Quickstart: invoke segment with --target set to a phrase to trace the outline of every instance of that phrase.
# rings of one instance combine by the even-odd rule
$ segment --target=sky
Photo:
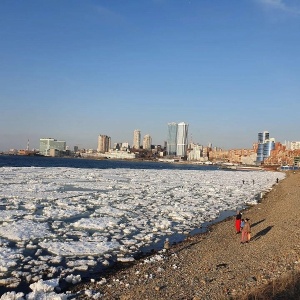
[[[295,0],[108,0],[0,0],[0,150],[17,149],[26,149],[28,141],[31,148],[39,148],[39,139],[48,137],[66,141],[69,147],[96,149],[99,134],[111,136],[112,143],[123,142],[133,143],[133,130],[140,129],[142,137],[149,133],[154,144],[162,144],[167,138],[167,124],[171,122],[185,122],[189,124],[189,141],[203,145],[211,144],[225,149],[240,148],[252,148],[252,144],[257,141],[257,133],[267,130],[274,139],[280,142],[300,140],[300,2]]]

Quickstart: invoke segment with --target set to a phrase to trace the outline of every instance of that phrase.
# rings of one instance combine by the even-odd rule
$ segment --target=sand
[[[139,260],[130,266],[125,264],[123,269],[104,275],[107,281],[104,285],[99,284],[100,278],[95,278],[95,282],[86,283],[74,287],[74,291],[78,291],[77,299],[92,299],[91,294],[101,293],[101,299],[134,299],[153,300],[164,299],[180,300],[187,299],[231,299],[248,293],[255,288],[260,287],[288,273],[300,270],[300,246],[299,241],[300,229],[300,172],[288,171],[285,179],[274,185],[272,191],[265,195],[260,203],[243,211],[243,218],[249,218],[252,225],[252,234],[251,241],[246,244],[241,244],[241,235],[235,233],[234,216],[210,227],[207,233],[189,237],[183,242],[172,247],[169,254],[164,253],[164,259],[149,264],[144,262],[145,258]],[[90,290],[90,296],[86,291]]]

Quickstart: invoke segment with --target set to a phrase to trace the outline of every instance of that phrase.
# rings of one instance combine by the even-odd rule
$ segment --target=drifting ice
[[[64,277],[72,282],[78,282],[71,275],[74,268],[93,269],[96,264],[109,265],[114,258],[124,262],[133,260],[133,254],[141,248],[154,242],[158,242],[166,235],[178,233],[188,233],[195,228],[200,227],[202,223],[218,217],[220,212],[226,210],[235,210],[247,204],[257,204],[257,195],[271,189],[277,178],[282,179],[286,175],[278,172],[242,172],[186,170],[96,169],[57,168],[19,167],[2,167],[0,181],[0,206],[5,209],[0,210],[0,280],[4,285],[21,280],[30,282],[34,291],[28,295],[28,299],[32,299],[36,293],[47,293],[49,299],[49,293],[54,293],[52,282],[39,281],[43,273]],[[23,294],[11,293],[9,299],[22,299]],[[1,299],[8,299],[8,294],[4,294]],[[65,259],[66,263],[62,266]]]

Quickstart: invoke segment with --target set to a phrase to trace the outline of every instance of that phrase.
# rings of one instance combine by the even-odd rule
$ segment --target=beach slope
[[[101,299],[146,299],[150,300],[167,299],[211,299],[234,299],[271,282],[289,273],[300,271],[300,246],[299,242],[300,230],[300,172],[287,172],[285,179],[274,185],[272,191],[265,195],[260,203],[243,212],[243,217],[249,218],[252,225],[252,235],[250,243],[240,244],[241,236],[235,233],[234,222],[234,217],[229,218],[217,224],[211,226],[207,233],[189,237],[183,242],[172,247],[170,253],[154,254],[150,257],[142,259],[105,277],[107,283],[100,285],[101,278],[97,278],[94,283],[86,283],[75,287],[73,291],[81,291],[79,299],[90,299],[91,294],[101,293]]]

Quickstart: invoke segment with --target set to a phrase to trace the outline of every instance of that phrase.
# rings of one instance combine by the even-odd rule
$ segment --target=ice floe
[[[0,236],[1,236],[13,241],[32,240],[34,239],[41,238],[52,235],[50,231],[49,232],[49,228],[48,224],[35,222],[28,220],[21,220],[7,224],[4,223],[0,229]]]

